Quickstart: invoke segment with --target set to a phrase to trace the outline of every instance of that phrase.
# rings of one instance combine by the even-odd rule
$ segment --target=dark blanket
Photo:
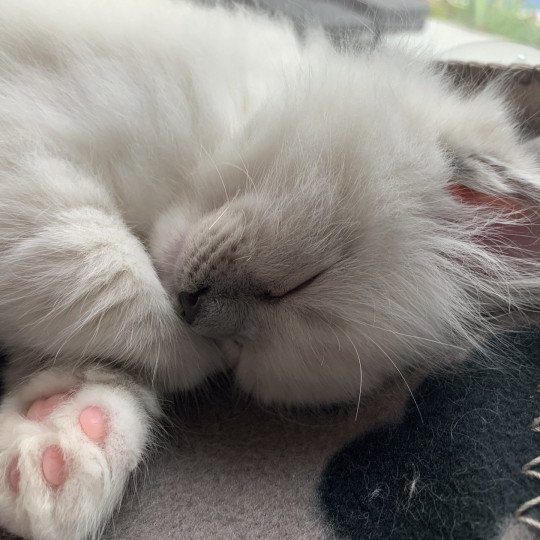
[[[494,539],[504,528],[505,522],[526,501],[540,494],[540,480],[522,474],[522,466],[540,454],[540,435],[531,430],[533,419],[539,415],[538,385],[540,381],[540,333],[528,335],[514,334],[513,344],[518,346],[508,357],[506,365],[489,369],[472,366],[461,372],[428,380],[420,387],[416,398],[417,404],[410,404],[403,422],[391,428],[376,431],[347,445],[330,460],[323,474],[319,489],[321,501],[327,518],[338,535],[351,538],[396,539]],[[533,518],[534,510],[524,514]]]

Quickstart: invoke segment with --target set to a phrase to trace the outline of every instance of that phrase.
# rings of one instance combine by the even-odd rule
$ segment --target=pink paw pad
[[[107,418],[105,412],[100,408],[96,406],[91,406],[84,409],[79,416],[79,423],[83,432],[84,432],[89,439],[95,442],[102,442],[105,440],[107,433]]]
[[[66,478],[66,467],[64,455],[60,447],[56,446],[48,446],[45,450],[42,457],[42,471],[44,479],[51,485],[56,487],[62,485]]]
[[[55,408],[67,399],[69,393],[58,393],[46,398],[39,399],[33,402],[26,414],[27,418],[33,421],[41,422],[51,414]]]
[[[41,472],[45,481],[53,487],[59,487],[64,483],[67,477],[66,459],[61,448],[56,445],[50,445],[43,452],[41,462]],[[78,419],[81,430],[91,441],[101,443],[105,440],[108,430],[107,414],[99,406],[89,406],[82,410]],[[38,399],[31,404],[26,413],[26,417],[31,421],[42,422],[60,405],[70,397],[69,392],[55,394],[47,398]],[[18,493],[20,483],[19,458],[15,457],[10,463],[7,470],[7,480],[12,492]]]

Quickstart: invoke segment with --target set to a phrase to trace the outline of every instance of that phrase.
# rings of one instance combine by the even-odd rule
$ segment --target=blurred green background
[[[428,0],[432,17],[443,19],[454,22],[485,32],[502,36],[518,42],[540,47],[540,0]]]

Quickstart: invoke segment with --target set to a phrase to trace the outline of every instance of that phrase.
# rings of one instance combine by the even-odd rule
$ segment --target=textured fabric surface
[[[444,539],[483,540],[492,539],[525,540],[535,535],[510,518],[519,505],[539,493],[539,485],[521,474],[522,465],[540,453],[539,437],[530,431],[531,419],[539,414],[536,386],[539,379],[540,336],[515,334],[513,354],[501,369],[472,368],[426,381],[418,390],[417,406],[410,404],[403,422],[365,436],[365,431],[379,420],[397,418],[406,393],[393,387],[363,408],[356,422],[353,414],[341,410],[283,415],[228,398],[226,391],[221,397],[180,405],[175,438],[168,450],[154,461],[134,497],[129,500],[107,532],[106,538],[301,538]]]
[[[378,402],[366,403],[357,421],[353,412],[338,409],[321,411],[286,413],[262,409],[251,403],[231,398],[227,391],[210,399],[181,404],[178,408],[175,431],[176,437],[138,480],[135,496],[130,498],[105,535],[106,539],[121,538],[285,538],[312,539],[333,536],[326,524],[318,500],[317,487],[327,459],[349,441],[379,422],[396,419],[402,411],[407,393],[400,388],[389,387]]]

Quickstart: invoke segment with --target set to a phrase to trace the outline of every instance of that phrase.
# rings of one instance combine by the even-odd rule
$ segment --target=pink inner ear
[[[473,205],[489,206],[494,208],[503,209],[507,209],[510,211],[519,211],[523,206],[520,200],[511,197],[505,198],[486,194],[478,192],[466,186],[459,184],[449,184],[449,189],[453,196],[460,200],[462,202]]]
[[[452,195],[461,202],[471,205],[492,208],[499,211],[507,210],[509,216],[525,220],[517,225],[497,224],[492,225],[493,235],[478,238],[482,243],[508,255],[527,258],[536,258],[540,253],[540,209],[531,206],[516,197],[502,197],[481,193],[461,184],[449,184],[448,188]]]

